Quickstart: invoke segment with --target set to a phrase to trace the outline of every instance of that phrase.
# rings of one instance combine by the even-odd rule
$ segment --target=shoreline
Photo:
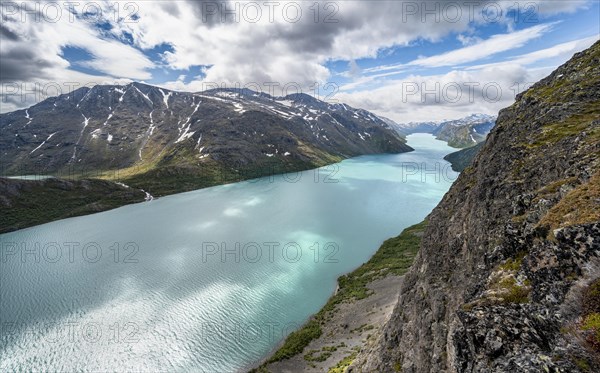
[[[20,211],[14,219],[19,224],[0,227],[0,235],[68,218],[88,215],[142,202],[148,202],[147,188],[137,181],[130,183],[133,179],[139,175],[128,178],[120,178],[115,180],[108,178],[63,178],[52,175],[47,175],[43,178],[28,179],[21,176],[0,176],[0,190],[5,198],[0,201],[0,205],[10,210],[15,203],[19,204],[19,199],[30,199],[27,195],[23,196],[19,194],[9,193],[7,191],[27,192],[34,189],[39,192],[39,188],[48,183],[73,185],[77,188],[82,183],[90,183],[98,186],[105,185],[105,191],[126,189],[139,191],[144,190],[142,198],[137,197],[119,198],[115,199],[108,193],[111,204],[103,204],[99,197],[74,206],[70,209],[61,208],[67,198],[50,187],[42,191],[54,194],[45,197],[44,203],[24,211]],[[207,179],[200,180],[197,188],[181,187],[172,191],[162,193],[150,191],[153,196],[151,200],[182,193],[269,177],[281,176],[291,173],[315,170],[353,158],[369,155],[400,154],[412,152],[413,150],[399,153],[388,153],[366,154],[359,155],[321,164],[297,165],[286,170],[269,170],[265,172],[259,172],[264,169],[257,166],[258,173],[243,173],[219,180]],[[48,209],[50,204],[51,209],[57,209],[51,214],[39,212]],[[31,218],[32,213],[36,218]],[[169,183],[165,180],[165,186]]]
[[[382,329],[389,318],[398,300],[398,294],[403,275],[410,267],[419,249],[421,238],[427,224],[427,220],[418,224],[408,227],[398,236],[385,241],[367,262],[348,274],[340,276],[336,290],[320,311],[310,317],[302,327],[293,332],[268,355],[249,369],[250,373],[273,373],[314,372],[343,373],[361,351],[365,351],[380,335]]]

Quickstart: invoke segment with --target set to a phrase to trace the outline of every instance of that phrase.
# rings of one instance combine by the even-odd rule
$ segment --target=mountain
[[[400,286],[398,300],[390,319],[372,346],[360,352],[353,363],[353,372],[600,372],[600,41],[518,96],[514,105],[499,112],[497,123],[471,166],[464,170],[440,203],[429,216],[417,258]]]
[[[161,195],[279,172],[295,171],[324,165],[362,154],[403,152],[412,150],[386,123],[372,113],[343,104],[329,104],[304,94],[275,97],[245,89],[218,89],[196,93],[176,92],[140,83],[133,83],[123,86],[106,85],[78,89],[71,93],[49,98],[27,109],[0,115],[0,144],[3,174],[47,174],[118,179],[156,195]]]
[[[475,157],[483,146],[485,142],[481,142],[476,145],[449,154],[444,157],[444,159],[451,163],[452,169],[457,172],[462,172],[466,167],[470,166]]]
[[[407,135],[415,133],[432,133],[442,125],[443,121],[429,121],[427,122],[419,122],[397,123],[394,127],[397,132],[403,135]]]
[[[484,141],[487,135],[495,125],[496,117],[484,114],[472,114],[463,118],[449,121],[442,121],[414,122],[391,125],[397,132],[403,135],[408,135],[414,133],[429,133],[434,134],[436,138],[447,142],[450,146],[458,148],[464,148],[472,146]]]
[[[460,148],[464,148],[472,146],[485,140],[487,135],[495,125],[496,117],[483,114],[473,114],[463,118],[444,122],[432,132],[439,140],[447,141],[449,146]]]

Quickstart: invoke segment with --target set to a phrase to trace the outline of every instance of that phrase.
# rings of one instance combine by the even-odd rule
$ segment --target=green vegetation
[[[600,194],[600,172],[598,172],[590,178],[589,182],[579,185],[568,193],[561,201],[551,208],[545,216],[541,220],[539,224],[540,227],[546,226],[550,227],[550,234],[552,229],[573,225],[583,224],[600,220],[600,201],[598,197]]]
[[[597,353],[600,353],[600,278],[596,278],[583,292],[582,303],[582,314],[583,320],[581,323],[580,328],[585,334],[586,340],[590,345],[593,350]]]
[[[304,356],[305,361],[309,361],[314,362],[312,361],[321,362],[325,361],[332,355],[332,351],[327,351],[323,352],[318,355],[315,356],[315,352],[316,353],[320,352],[317,350],[311,350],[306,354]]]
[[[576,184],[578,179],[575,177],[570,177],[565,179],[559,180],[545,186],[536,192],[536,196],[534,202],[538,201],[542,198],[546,198],[558,192],[563,185],[572,184]]]
[[[347,356],[339,362],[337,363],[335,367],[330,368],[327,373],[345,373],[349,366],[352,364],[358,353],[358,351],[356,351],[351,354]]]
[[[267,361],[270,362],[274,362],[290,358],[301,353],[308,344],[313,340],[318,338],[323,334],[318,320],[314,318],[306,323],[302,328],[290,334],[286,339],[283,346]]]
[[[502,265],[499,268],[506,271],[512,271],[516,272],[517,271],[521,268],[523,261],[524,257],[526,256],[526,252],[519,252],[516,258],[510,258]]]
[[[355,329],[351,330],[351,332],[354,332],[361,333],[364,331],[368,331],[374,329],[374,325],[364,324],[359,327]]]
[[[338,294],[335,296],[340,299],[336,303],[353,299],[362,299],[367,297],[371,294],[366,285],[375,280],[384,277],[389,274],[403,275],[411,266],[420,246],[421,236],[425,229],[427,222],[423,222],[405,229],[400,236],[386,240],[369,261],[348,275],[341,276],[338,280],[339,286]]]
[[[589,125],[594,121],[597,120],[600,109],[600,101],[598,101],[586,108],[584,112],[572,116],[562,120],[560,122],[543,125],[541,134],[530,147],[538,147],[544,145],[551,145],[567,137],[577,136],[581,136],[586,129],[590,129],[586,136],[589,141],[598,141],[600,138],[600,128]]]
[[[342,276],[338,279],[339,288],[336,294],[332,296],[323,308],[316,314],[300,329],[290,334],[286,339],[282,347],[268,360],[266,364],[290,358],[301,353],[312,340],[320,337],[322,333],[321,326],[329,320],[337,305],[344,302],[349,302],[368,297],[371,293],[366,286],[373,281],[391,274],[400,276],[404,274],[410,267],[419,249],[422,235],[427,225],[427,220],[407,228],[397,237],[386,240],[370,260],[349,274]],[[366,331],[367,325],[363,325]]]
[[[340,348],[346,347],[346,344],[342,342],[338,345],[332,346],[326,346],[322,347],[320,355],[314,355],[320,352],[317,350],[310,350],[307,354],[303,355],[305,360],[311,362],[321,362],[325,361],[335,352]]]
[[[575,358],[574,361],[575,365],[581,370],[584,372],[590,372],[591,370],[589,363],[586,360],[578,358]]]
[[[583,295],[583,310],[584,314],[600,313],[600,279],[597,279],[588,286]]]
[[[522,280],[518,273],[521,270],[526,253],[520,252],[513,258],[509,258],[504,264],[498,265],[490,275],[489,285],[487,290],[482,297],[471,302],[463,304],[460,308],[464,311],[469,312],[476,306],[487,306],[497,304],[520,303],[525,303],[529,302],[529,295],[531,291],[531,283],[529,279]]]
[[[207,163],[199,167],[166,167],[152,168],[154,164],[144,168],[138,166],[127,169],[85,174],[69,174],[69,180],[54,178],[42,180],[23,180],[0,178],[0,195],[5,198],[0,201],[0,205],[8,203],[0,219],[0,234],[69,217],[79,216],[112,209],[128,204],[144,201],[145,195],[140,189],[147,191],[156,197],[267,176],[273,176],[285,173],[303,171],[339,161],[341,159],[329,157],[323,164],[307,162],[293,159],[282,161],[266,161],[259,164],[237,165],[230,168],[223,168],[215,163]],[[125,188],[115,183],[121,181],[132,188]]]
[[[591,47],[589,51],[575,62],[578,72],[574,79],[568,79],[568,76],[562,77],[560,69],[555,71],[555,77],[550,80],[551,84],[542,85],[537,83],[533,88],[524,93],[524,98],[534,99],[548,103],[554,103],[563,104],[565,97],[569,97],[574,101],[584,101],[583,99],[589,91],[596,87],[600,81],[600,77],[597,73],[597,61],[600,57],[600,49],[596,45]]]
[[[3,197],[2,203],[9,204],[3,209],[0,221],[0,233],[7,232],[70,217],[79,216],[111,209],[132,203],[144,201],[145,195],[141,190],[126,188],[111,182],[100,180],[79,180],[69,181],[60,179],[30,180],[20,180],[0,178],[0,193]]]
[[[401,372],[402,370],[402,366],[400,361],[396,361],[398,362],[395,362],[394,367],[394,371],[397,372]]]
[[[597,352],[600,352],[600,313],[592,313],[587,315],[584,320],[581,327],[583,331],[590,331],[590,333],[587,337],[587,341],[591,344],[592,348]]]
[[[234,162],[228,167],[214,162],[206,162],[198,166],[175,166],[159,167],[142,172],[138,170],[130,171],[120,171],[119,176],[128,185],[148,191],[155,196],[161,196],[215,186],[259,178],[266,176],[272,176],[311,169],[341,161],[337,158],[321,162],[306,162],[290,158],[285,160],[274,159],[258,163],[241,164]]]
[[[499,285],[503,288],[502,298],[504,303],[526,303],[530,300],[528,298],[530,291],[530,287],[526,285],[526,284],[522,286],[518,285],[516,280],[512,277],[509,277],[501,281]]]

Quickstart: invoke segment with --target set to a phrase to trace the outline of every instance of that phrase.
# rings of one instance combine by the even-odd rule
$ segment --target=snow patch
[[[184,123],[179,129],[180,136],[179,137],[174,143],[178,143],[186,139],[191,137],[195,132],[189,132],[189,130],[191,126],[191,120],[192,116],[196,113],[200,105],[201,101],[199,101],[191,115],[190,115]]]
[[[136,91],[142,95],[145,99],[149,101],[152,106],[153,106],[153,103],[147,95],[140,91],[137,87],[133,86]]]
[[[277,102],[282,105],[289,107],[292,107],[294,103],[293,101],[289,100],[278,100]]]
[[[47,139],[43,141],[40,145],[31,151],[30,154],[32,154],[37,150],[39,149],[57,133],[57,132],[50,134]]]
[[[201,133],[197,141],[195,148],[193,149],[197,150],[201,142],[202,138],[202,134]],[[202,152],[204,148],[205,147],[200,147],[199,152],[199,153],[203,153]]]
[[[147,202],[154,200],[154,197],[149,193],[142,189],[140,189],[141,191],[145,193],[145,201],[149,201]]]
[[[106,126],[109,120],[112,118],[113,114],[111,114],[113,113],[109,114],[107,118],[103,124],[103,126]]]
[[[240,103],[234,102],[232,103],[235,108],[234,110],[240,114],[245,112],[246,111],[243,106]]]
[[[161,89],[159,89],[163,97],[163,101],[167,109],[169,108],[169,106],[168,102],[170,95],[171,97],[172,92],[170,92],[167,94]]]

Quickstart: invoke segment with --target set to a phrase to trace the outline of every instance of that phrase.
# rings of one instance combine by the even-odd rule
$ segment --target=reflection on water
[[[367,261],[383,240],[398,234],[402,229],[423,219],[439,201],[456,176],[442,157],[453,150],[430,135],[417,134],[409,136],[409,144],[417,151],[396,155],[363,156],[321,169],[193,191],[97,214],[58,221],[0,236],[2,251],[0,282],[2,329],[0,341],[0,370],[95,371],[186,371],[226,372],[239,370],[262,358],[285,336],[320,308],[335,289],[336,278]]]

